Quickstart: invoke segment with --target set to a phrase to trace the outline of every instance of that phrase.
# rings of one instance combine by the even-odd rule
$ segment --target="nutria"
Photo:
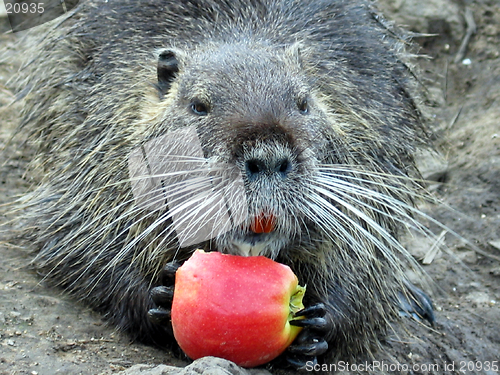
[[[432,320],[430,299],[406,281],[404,271],[414,263],[396,239],[401,229],[419,226],[413,217],[413,199],[419,188],[413,156],[416,149],[430,142],[420,110],[404,37],[379,17],[368,1],[212,0],[84,1],[72,12],[50,24],[41,39],[34,35],[17,83],[19,95],[25,102],[19,134],[26,137],[26,146],[33,154],[29,171],[40,183],[19,202],[24,227],[22,235],[37,252],[33,264],[45,277],[103,313],[109,321],[143,342],[175,347],[168,321],[168,274],[197,248],[243,255],[265,255],[290,266],[307,287],[304,332],[286,354],[298,367],[315,358],[350,358],[371,353],[404,308]]]

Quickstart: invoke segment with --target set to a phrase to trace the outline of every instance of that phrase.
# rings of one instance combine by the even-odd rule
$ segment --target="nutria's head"
[[[177,191],[167,198],[170,210],[178,213],[173,220],[179,236],[182,229],[193,232],[192,223],[196,223],[198,234],[191,232],[192,240],[185,242],[195,242],[205,226],[214,247],[220,251],[239,254],[275,256],[282,248],[299,239],[306,240],[308,227],[311,231],[309,216],[312,210],[308,202],[311,189],[309,185],[319,164],[331,156],[332,148],[326,136],[335,137],[332,124],[314,88],[314,83],[306,74],[298,46],[275,49],[242,43],[230,44],[190,53],[174,49],[160,51],[158,69],[158,87],[161,99],[167,103],[159,128],[168,129],[167,138],[156,139],[165,149],[156,153],[172,155],[172,146],[183,158],[184,171],[205,169],[207,173],[191,173],[183,178],[184,196]],[[201,176],[212,179],[212,186],[206,189],[213,190],[214,176],[207,172],[209,168],[232,174],[230,181],[221,177],[218,189],[221,195],[211,199],[197,199],[195,193]],[[169,167],[164,165],[155,172],[159,174],[173,175]],[[181,180],[167,178],[162,185],[177,186]],[[224,201],[225,207],[219,207],[219,214],[214,212],[219,198]],[[179,203],[194,200],[190,207],[179,208]],[[201,145],[199,150],[189,149],[188,143]],[[193,165],[186,162],[189,155]],[[183,167],[172,168],[179,172]],[[173,162],[171,157],[165,163]]]
[[[157,73],[162,112],[156,124],[157,131],[141,150],[131,156],[143,164],[142,170],[153,174],[153,183],[140,188],[133,182],[141,180],[140,174],[131,171],[134,197],[150,210],[166,203],[169,208],[164,220],[157,222],[171,227],[162,233],[175,234],[179,247],[197,246],[234,254],[295,257],[290,251],[304,252],[305,248],[325,251],[318,243],[355,252],[369,258],[380,252],[392,259],[390,248],[402,249],[393,236],[397,226],[406,220],[412,220],[409,215],[412,190],[408,188],[408,161],[402,161],[411,145],[391,138],[387,131],[391,113],[377,113],[376,104],[359,111],[356,104],[349,97],[343,102],[336,98],[352,88],[345,81],[333,82],[331,66],[322,72],[311,60],[309,51],[303,51],[296,45],[281,48],[242,42],[201,47],[188,52],[177,49],[160,50]],[[325,91],[327,79],[329,91]]]

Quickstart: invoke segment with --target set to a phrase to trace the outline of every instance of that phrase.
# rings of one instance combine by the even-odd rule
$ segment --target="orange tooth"
[[[276,219],[274,215],[267,213],[261,213],[260,215],[255,217],[249,229],[255,233],[269,233],[273,231],[275,227],[275,225]]]

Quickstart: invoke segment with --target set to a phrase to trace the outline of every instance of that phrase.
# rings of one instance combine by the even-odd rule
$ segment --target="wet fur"
[[[189,248],[179,248],[168,211],[136,207],[126,160],[132,151],[168,131],[189,126],[196,126],[207,161],[233,165],[243,172],[250,216],[268,207],[279,217],[274,239],[262,253],[291,266],[302,284],[307,284],[306,304],[326,302],[334,328],[327,336],[331,357],[346,358],[373,351],[397,314],[396,299],[403,288],[404,270],[412,260],[397,241],[399,228],[420,227],[413,217],[412,199],[418,187],[410,177],[416,176],[412,156],[417,146],[427,144],[427,136],[414,100],[412,80],[402,39],[385,26],[365,1],[257,1],[162,1],[83,2],[75,13],[51,26],[41,41],[37,38],[16,84],[25,102],[19,133],[27,136],[27,145],[35,151],[30,170],[40,183],[18,203],[30,225],[26,225],[23,235],[38,251],[33,264],[49,279],[105,314],[109,320],[141,341],[168,346],[173,340],[145,317],[152,304],[148,290],[160,283],[157,275],[166,262],[186,259],[195,247],[238,253],[231,243],[242,228]],[[245,174],[245,160],[268,157],[268,164],[285,155],[293,161],[293,171],[283,180],[265,178],[253,183]],[[167,47],[174,51],[179,65],[171,80],[158,81],[158,52]],[[188,111],[190,98],[196,97],[211,103],[211,116],[196,117]],[[310,112],[300,115],[295,104],[307,96]]]

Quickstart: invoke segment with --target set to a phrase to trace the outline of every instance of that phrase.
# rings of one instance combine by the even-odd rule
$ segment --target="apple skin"
[[[289,324],[293,314],[303,308],[302,301],[305,288],[298,285],[298,279],[289,267],[262,256],[245,257],[198,250],[176,272],[174,295],[171,314],[174,335],[181,349],[193,360],[206,356],[214,356],[226,359],[244,367],[253,367],[266,363],[280,355],[294,340],[301,328]]]

